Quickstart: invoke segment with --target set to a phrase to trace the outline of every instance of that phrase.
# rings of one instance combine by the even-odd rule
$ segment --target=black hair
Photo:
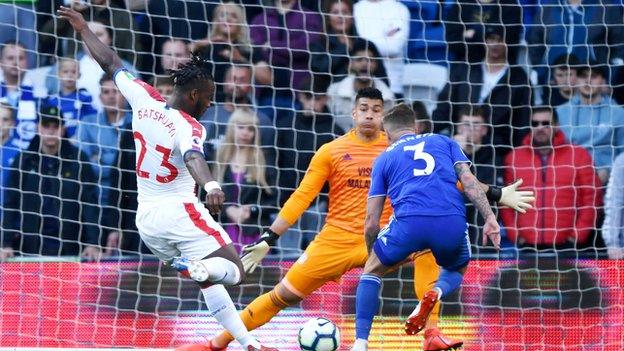
[[[11,112],[10,116],[11,118],[14,122],[17,121],[17,109],[7,102],[3,101],[0,101],[0,109],[5,109],[10,111]]]
[[[113,75],[108,73],[104,73],[106,74],[103,74],[99,81],[100,86],[101,85],[105,82],[110,81],[114,81]]]
[[[374,99],[383,101],[383,96],[380,90],[377,89],[372,87],[366,87],[359,90],[358,91],[355,99],[356,103],[359,99],[363,98]]]
[[[572,54],[562,54],[556,58],[551,66],[551,67],[556,68],[569,69],[578,70],[579,68],[580,62],[576,56]]]
[[[25,50],[26,48],[26,46],[22,43],[20,41],[14,40],[8,40],[6,41],[0,45],[0,57],[2,57],[4,53],[4,48],[8,46],[18,46]]]
[[[383,124],[385,129],[389,132],[394,130],[405,129],[414,129],[416,121],[416,117],[414,111],[410,107],[403,103],[397,105],[392,108],[384,115],[383,120]]]
[[[301,93],[310,94],[324,95],[326,94],[330,84],[330,79],[328,75],[319,74],[315,74],[311,76],[306,78],[305,78],[300,86]]]
[[[359,39],[354,40],[352,48],[349,52],[349,56],[354,57],[357,52],[362,51],[369,51],[372,55],[374,59],[379,59],[381,56],[379,51],[373,42],[366,40],[357,38]]]
[[[546,112],[551,114],[552,116],[552,121],[554,124],[558,124],[559,120],[559,115],[558,117],[557,109],[552,107],[553,106],[545,105],[541,105],[543,106],[538,106],[532,107],[532,115],[537,113],[541,113]]]
[[[421,133],[431,133],[433,128],[432,127],[432,122],[425,105],[422,101],[416,100],[412,102],[412,109],[415,115],[416,120],[419,124],[419,128]]]
[[[604,78],[608,81],[609,79],[609,71],[607,65],[602,63],[597,62],[592,60],[587,64],[581,66],[577,74],[580,76],[586,76],[592,74],[598,74]]]
[[[214,79],[211,73],[212,71],[212,63],[208,60],[199,55],[192,54],[189,62],[180,65],[178,69],[169,71],[175,87],[184,90],[192,89],[196,87],[199,82],[207,82],[211,85],[214,85]]]
[[[486,105],[477,105],[465,104],[460,108],[457,116],[458,116],[460,120],[462,116],[478,116],[482,117],[485,124],[489,123],[489,119],[490,115],[489,107]]]

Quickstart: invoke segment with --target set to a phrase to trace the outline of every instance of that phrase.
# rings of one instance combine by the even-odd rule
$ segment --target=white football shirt
[[[179,202],[198,202],[195,192],[196,184],[185,165],[184,158],[185,153],[192,151],[203,153],[203,146],[206,136],[205,128],[196,120],[184,112],[169,107],[155,88],[135,77],[123,68],[114,73],[114,80],[120,91],[132,107],[133,114],[132,125],[136,151],[136,167],[139,204],[156,203],[168,200]]]

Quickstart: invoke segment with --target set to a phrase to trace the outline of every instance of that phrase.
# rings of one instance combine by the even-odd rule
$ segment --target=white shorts
[[[140,237],[151,251],[161,260],[167,261],[179,256],[193,260],[201,259],[222,247],[232,242],[225,230],[213,219],[209,212],[201,203],[177,203],[150,205],[140,205],[137,211],[136,222]]]

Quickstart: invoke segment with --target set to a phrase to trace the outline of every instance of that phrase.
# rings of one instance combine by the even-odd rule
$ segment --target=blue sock
[[[444,269],[442,269],[435,287],[440,288],[442,292],[441,298],[443,298],[454,291],[460,287],[463,277],[461,273],[457,271],[451,271]]]
[[[381,279],[375,275],[367,274],[363,274],[360,279],[357,289],[356,298],[356,338],[361,339],[368,340],[374,316],[378,312],[379,306],[379,292],[381,285]]]

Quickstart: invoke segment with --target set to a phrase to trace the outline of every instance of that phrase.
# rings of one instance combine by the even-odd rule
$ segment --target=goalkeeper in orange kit
[[[374,88],[365,88],[358,91],[352,113],[355,127],[345,135],[322,146],[311,160],[307,173],[296,190],[284,205],[277,218],[256,243],[244,248],[243,264],[247,272],[252,272],[258,265],[278,239],[302,214],[318,195],[325,183],[329,184],[329,209],[324,227],[279,283],[269,292],[256,298],[241,313],[241,318],[248,329],[253,330],[265,324],[282,309],[296,304],[329,281],[337,280],[352,268],[363,267],[367,259],[367,250],[363,232],[371,170],[374,159],[389,146],[382,130],[383,100],[381,92]],[[531,207],[532,192],[516,192],[517,184],[503,189],[493,188],[489,192],[495,200],[520,210]],[[432,253],[426,253],[416,259],[417,280],[415,284],[417,292],[430,290],[437,277],[435,261],[424,259]],[[226,331],[205,344],[177,349],[202,351],[225,350],[233,338]],[[390,205],[386,202],[382,217],[382,224],[387,223],[392,212]],[[425,341],[425,345],[432,345],[428,350],[437,350],[437,344]],[[488,191],[489,186],[483,185],[484,190]],[[437,332],[432,334],[433,339],[438,336]]]

